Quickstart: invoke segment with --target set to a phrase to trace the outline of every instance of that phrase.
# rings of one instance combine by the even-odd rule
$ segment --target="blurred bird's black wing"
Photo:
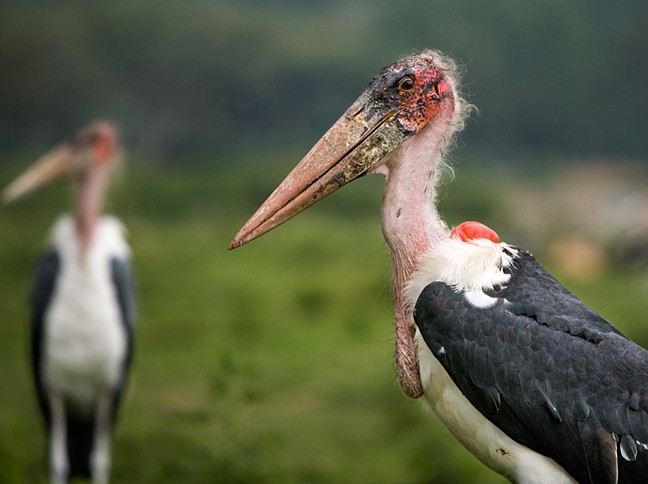
[[[112,257],[110,262],[112,282],[114,287],[120,311],[121,321],[128,334],[132,336],[135,325],[136,303],[136,298],[133,269],[129,260],[122,257]]]
[[[132,357],[134,342],[134,335],[136,311],[136,296],[133,269],[130,262],[126,257],[111,257],[110,264],[112,282],[120,312],[120,317],[126,338],[127,347],[125,359],[123,363],[121,384],[113,399],[113,418],[114,416],[127,380],[128,371]]]
[[[32,290],[31,301],[31,348],[32,370],[40,408],[45,418],[49,423],[49,407],[43,383],[41,363],[44,340],[45,317],[50,306],[61,265],[60,256],[55,249],[51,248],[42,255],[38,263]]]
[[[556,461],[580,483],[616,483],[625,483],[646,482],[648,469],[648,352],[627,339],[610,324],[586,306],[550,276],[529,254],[521,253],[511,271],[511,278],[505,287],[491,293],[494,304],[486,308],[474,307],[464,296],[441,282],[434,282],[427,286],[418,298],[414,318],[429,348],[473,406],[514,440]]]

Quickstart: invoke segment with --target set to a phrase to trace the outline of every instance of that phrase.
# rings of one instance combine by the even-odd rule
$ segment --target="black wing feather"
[[[134,347],[134,337],[136,306],[136,296],[133,270],[129,260],[122,257],[113,257],[110,261],[111,276],[123,326],[127,340],[126,356],[122,370],[122,375],[121,384],[115,393],[113,401],[113,418],[115,417],[116,411],[126,384]]]
[[[614,333],[623,335],[618,329],[582,302],[545,270],[535,259],[532,255],[520,249],[514,263],[514,268],[509,270],[511,274],[511,280],[498,293],[490,295],[507,300],[507,308],[514,314],[527,316],[535,320],[539,323],[547,325],[557,330],[567,332],[576,336],[598,340],[600,333]]]
[[[515,440],[542,454],[553,458],[581,483],[615,483],[618,463],[618,483],[645,482],[648,475],[648,451],[643,444],[648,442],[648,352],[627,339],[613,326],[586,306],[556,281],[528,253],[522,253],[513,270],[511,280],[497,295],[500,299],[490,308],[477,308],[468,303],[465,297],[441,282],[434,282],[427,286],[417,301],[414,318],[428,346],[466,397],[482,414]]]
[[[41,371],[41,365],[42,351],[46,313],[50,305],[61,265],[60,254],[53,248],[49,248],[41,257],[38,263],[32,289],[31,302],[31,349],[32,369],[40,410],[49,424],[49,406],[44,387]]]

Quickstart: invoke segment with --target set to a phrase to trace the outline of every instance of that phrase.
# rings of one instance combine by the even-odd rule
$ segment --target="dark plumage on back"
[[[555,460],[581,483],[616,483],[625,483],[645,482],[648,478],[648,378],[648,352],[623,336],[616,328],[585,305],[547,273],[530,254],[520,251],[511,270],[511,279],[506,285],[488,293],[496,299],[494,305],[486,308],[475,307],[445,283],[434,282],[427,286],[416,302],[414,318],[427,345],[469,401],[486,417],[516,441]]]
[[[491,296],[506,299],[510,312],[514,314],[528,316],[555,329],[567,332],[576,336],[598,338],[596,334],[610,332],[623,335],[618,329],[582,302],[542,267],[532,255],[518,248],[513,270],[509,269],[503,271],[511,273],[511,280],[500,293],[486,292]]]

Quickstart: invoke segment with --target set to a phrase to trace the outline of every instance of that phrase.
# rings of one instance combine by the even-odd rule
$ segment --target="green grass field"
[[[113,441],[113,482],[118,483],[370,483],[504,483],[470,456],[422,405],[401,394],[393,372],[392,303],[389,257],[378,226],[382,182],[378,177],[360,181],[267,236],[231,253],[226,250],[228,241],[293,163],[284,164],[257,174],[244,162],[231,169],[158,170],[151,167],[130,168],[114,189],[108,207],[124,219],[135,255],[140,300],[136,350],[131,382]],[[69,206],[69,189],[59,185],[0,212],[0,369],[0,483],[45,482],[45,443],[29,377],[27,303],[32,269],[52,221]],[[598,280],[568,284],[575,292],[645,346],[648,336],[643,315],[648,314],[648,279],[645,274],[606,274]],[[475,181],[459,174],[456,183],[445,188],[444,210],[452,222],[489,215],[489,202],[476,190],[461,190]],[[20,169],[17,163],[0,165],[0,181],[4,186]],[[449,196],[455,193],[470,193],[471,198]]]

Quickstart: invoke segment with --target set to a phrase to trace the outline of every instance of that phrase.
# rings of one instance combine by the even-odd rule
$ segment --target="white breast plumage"
[[[72,217],[66,216],[58,220],[52,232],[51,244],[58,251],[61,261],[61,269],[46,317],[45,352],[42,362],[44,379],[47,386],[60,392],[79,407],[86,407],[92,403],[100,387],[114,387],[118,382],[126,352],[126,337],[111,278],[110,261],[112,257],[129,257],[129,250],[123,236],[123,228],[119,221],[111,217],[104,217],[99,221],[85,257],[81,257]],[[77,292],[79,287],[84,288],[82,293]]]
[[[511,267],[518,250],[504,243],[495,243],[486,239],[480,239],[464,242],[455,238],[449,238],[437,244],[422,256],[418,263],[417,270],[412,276],[406,288],[406,294],[413,307],[418,297],[427,284],[433,281],[441,281],[466,294],[469,299],[475,298],[474,305],[480,307],[491,305],[495,302],[491,297],[489,301],[483,299],[483,289],[505,284],[510,278],[510,274],[505,273],[503,269]]]
[[[457,387],[435,356],[431,353],[417,329],[416,338],[421,378],[425,393],[425,401],[453,434],[467,449],[488,466],[516,482],[528,484],[554,483],[563,484],[576,482],[555,461],[539,454],[514,441],[475,409]],[[511,276],[502,269],[512,267],[517,250],[503,243],[497,244],[489,240],[481,239],[465,242],[453,238],[449,238],[436,245],[420,258],[417,270],[412,276],[406,289],[406,295],[412,311],[422,290],[432,281],[441,281],[465,293],[467,300],[477,307],[487,307],[495,303],[495,299],[488,296],[482,291],[507,283]]]

